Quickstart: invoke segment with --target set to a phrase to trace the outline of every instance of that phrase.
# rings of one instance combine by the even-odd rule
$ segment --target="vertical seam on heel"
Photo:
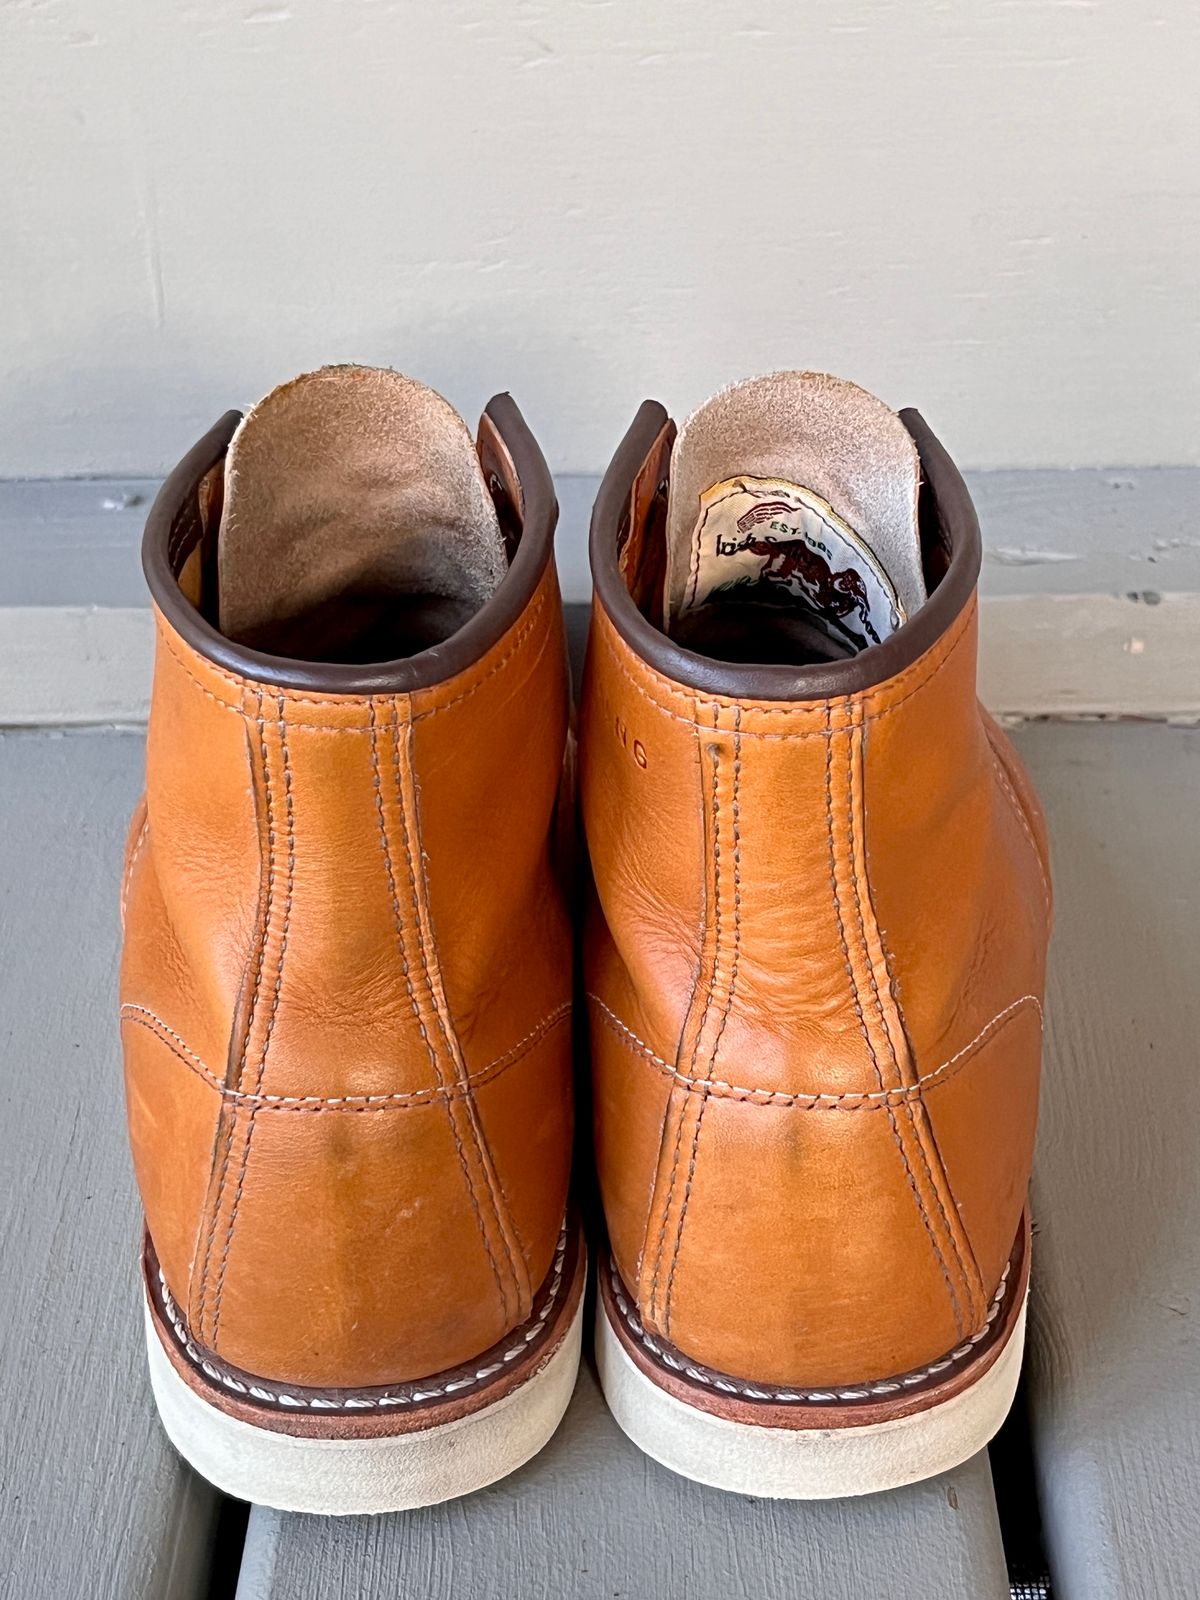
[[[845,918],[837,883],[837,860],[833,826],[833,735],[832,704],[826,708],[827,730],[825,783],[828,828],[830,877],[844,966],[849,980],[853,1006],[880,1091],[885,1091],[887,1087],[867,1021],[849,949]],[[908,1183],[946,1287],[957,1334],[962,1336],[964,1325],[958,1295],[910,1163],[902,1132],[893,1106],[885,1100],[885,1106],[892,1135],[900,1156]],[[862,914],[853,846],[853,777],[852,773],[853,739],[856,724],[852,724],[843,731],[847,738],[847,817],[851,879],[861,934]]]
[[[439,1087],[444,1090],[446,1082],[439,1054],[430,1037],[413,979],[405,935],[389,829],[384,806],[379,745],[379,721],[375,699],[368,698],[369,745],[376,816],[393,915],[394,933],[403,981],[411,1010]],[[508,1316],[508,1299],[481,1210],[452,1105],[447,1101],[446,1107],[450,1130],[463,1179],[495,1283],[503,1316]],[[396,797],[403,823],[403,799],[399,774],[398,747],[394,754]],[[391,722],[394,741],[398,744],[398,711],[393,701]],[[405,821],[404,843],[408,852],[407,825]]]
[[[899,1057],[890,1019],[884,1005],[868,945],[864,896],[885,963],[888,954],[875,918],[867,869],[865,750],[865,735],[861,723],[857,726],[862,790],[862,845],[864,857],[864,882],[860,884],[857,868],[853,816],[854,797],[851,791],[850,858],[858,921],[871,992],[889,1050],[896,1079],[901,1079]],[[926,1129],[917,1124],[917,1111],[910,1097],[903,1102],[903,1111],[913,1135],[922,1168],[951,1248],[958,1276],[954,1297],[956,1308],[956,1328],[964,1335],[973,1321],[973,1281],[935,1178],[926,1139]],[[921,1103],[922,1120],[928,1124],[928,1117]],[[939,1256],[945,1260],[944,1250],[939,1245]],[[902,1031],[904,1021],[897,1015]]]
[[[465,1090],[459,1103],[446,1100],[451,1117],[457,1115],[461,1104],[474,1152],[484,1179],[488,1200],[508,1265],[511,1286],[516,1296],[518,1314],[522,1313],[521,1298],[522,1275],[509,1236],[509,1225],[515,1229],[499,1172],[493,1170],[484,1135],[478,1124],[472,1091],[459,1043],[443,1014],[444,995],[434,990],[434,975],[441,977],[432,922],[427,869],[420,834],[420,788],[411,748],[413,733],[411,720],[407,728],[406,751],[408,774],[413,790],[413,811],[411,825],[401,786],[400,735],[397,711],[393,702],[393,731],[395,776],[411,884],[418,953],[424,987],[432,1015],[458,1084]],[[507,1302],[509,1285],[505,1285],[502,1291]]]
[[[714,944],[713,967],[707,984],[698,1028],[692,1045],[690,1078],[695,1081],[699,1049],[710,1015],[717,966],[722,940],[721,856],[719,798],[720,756],[719,746],[712,749],[713,769],[711,803],[706,803],[702,811],[703,825],[706,830],[711,816],[713,833],[713,900]],[[671,1217],[691,1089],[685,1092],[676,1123],[674,1148],[666,1196],[656,1242],[655,1261],[649,1297],[652,1313],[658,1306],[658,1292]],[[699,737],[699,726],[697,722],[697,741]]]
[[[287,743],[284,699],[279,695],[277,702],[285,813],[286,845],[286,880],[279,949],[269,1014],[252,1093],[260,1094],[265,1077],[267,1061],[279,1010],[288,944],[294,888],[296,853],[291,763]],[[246,1179],[258,1107],[256,1103],[250,1107],[236,1186],[217,1278],[212,1316],[211,1336],[214,1346],[218,1335],[227,1270]],[[269,771],[264,720],[260,715],[259,722],[264,774]],[[275,859],[275,837],[272,817],[270,845],[273,866]],[[270,934],[269,918],[264,935],[264,949]]]
[[[996,776],[1012,810],[1027,840],[1037,868],[1042,888],[1043,906],[1047,928],[1050,924],[1052,911],[1052,896],[1049,875],[1030,821],[1013,784],[1003,760],[985,727],[984,731]]]
[[[741,830],[740,807],[741,751],[740,735],[741,710],[739,705],[735,710],[731,803],[733,844],[733,949],[728,987],[717,1031],[708,1060],[693,1136],[689,1162],[666,1288],[663,1310],[663,1330],[668,1334],[671,1320],[674,1286],[685,1226],[697,1165],[701,1130],[709,1098],[709,1082],[715,1072],[720,1045],[730,1016],[736,991],[741,954]]]

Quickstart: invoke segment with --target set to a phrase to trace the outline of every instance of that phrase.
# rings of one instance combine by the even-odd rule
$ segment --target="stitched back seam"
[[[716,1033],[705,1067],[705,1081],[696,1113],[688,1168],[675,1236],[663,1310],[663,1333],[669,1333],[674,1287],[686,1220],[696,1172],[701,1132],[709,1095],[708,1083],[715,1071],[721,1043],[734,1002],[741,954],[741,845],[740,800],[741,757],[740,738],[741,708],[736,706],[734,720],[732,793],[731,797],[733,852],[733,948],[729,979]],[[719,831],[719,817],[714,817],[714,827]],[[697,1034],[697,1049],[703,1035]]]
[[[524,616],[509,636],[504,650],[479,676],[448,700],[414,711],[409,720],[416,722],[456,705],[473,695],[503,668],[537,626],[545,607],[546,593],[542,589],[533,599]],[[175,646],[169,626],[159,613],[159,637],[165,649],[189,681],[218,706],[242,716],[246,714],[240,698],[248,693],[261,694],[261,689],[253,680],[232,674],[203,657],[205,670],[239,696],[238,700],[226,699],[207,685]],[[372,696],[359,694],[307,695],[287,689],[275,689],[274,693],[288,705],[307,706],[332,712],[343,708],[355,711],[369,709]],[[368,725],[317,723],[291,718],[288,726],[293,730],[345,732],[351,734],[369,733]]]
[[[398,890],[388,824],[384,805],[379,750],[379,729],[375,701],[368,702],[373,793],[380,844],[392,909],[394,937],[403,980],[410,1007],[431,1066],[440,1088],[444,1090],[445,1080],[440,1057],[429,1035],[423,1011],[414,984]],[[447,1102],[447,1115],[456,1155],[466,1190],[495,1283],[503,1314],[508,1316],[508,1299],[481,1210],[474,1181],[452,1107]]]
[[[880,1092],[888,1089],[866,1016],[849,946],[846,918],[838,885],[837,855],[834,834],[833,783],[833,745],[832,737],[826,746],[825,776],[830,878],[844,967],[848,979],[853,1007]],[[964,1327],[957,1293],[912,1168],[895,1108],[886,1099],[884,1103],[890,1128],[904,1171],[907,1182],[923,1224],[935,1259],[945,1283],[957,1330],[961,1338]],[[842,729],[847,745],[847,805],[852,883],[861,934],[862,915],[853,863],[853,801],[851,767],[856,723]],[[827,709],[827,726],[833,731],[832,706]],[[846,711],[853,717],[853,704],[847,702]]]
[[[689,1019],[700,1006],[699,1020],[691,1042],[689,1079],[695,1081],[700,1048],[707,1025],[722,949],[721,852],[719,820],[719,746],[712,746],[713,765],[711,801],[707,800],[699,723],[693,725],[699,766],[701,829],[704,840],[712,838],[712,961],[705,978],[703,950],[708,941],[702,937],[700,965],[688,1008]],[[658,1292],[672,1212],[685,1124],[691,1109],[690,1092],[681,1099],[675,1112],[674,1141],[667,1187],[656,1237],[649,1302],[653,1315],[658,1316]],[[674,1097],[668,1097],[661,1142],[664,1152]],[[708,871],[704,873],[705,891],[705,930],[708,922]],[[689,1023],[686,1019],[677,1060],[682,1058]]]
[[[405,761],[401,764],[401,738],[397,710],[393,701],[392,722],[393,750],[393,774],[408,868],[420,974],[426,1004],[461,1092],[459,1098],[447,1101],[447,1110],[459,1136],[458,1123],[460,1118],[474,1159],[476,1202],[482,1189],[507,1262],[509,1275],[502,1283],[502,1294],[507,1312],[510,1289],[516,1297],[516,1315],[524,1316],[523,1275],[510,1234],[510,1211],[497,1192],[499,1184],[478,1119],[467,1069],[457,1034],[446,1018],[439,959],[430,915],[428,881],[420,835],[419,794],[411,747],[413,734],[411,722],[406,730]],[[405,777],[412,788],[411,805],[405,790]]]
[[[701,1080],[684,1075],[656,1052],[617,1016],[597,994],[589,993],[588,998],[600,1013],[602,1022],[628,1049],[644,1058],[654,1069],[685,1089],[706,1087],[709,1095],[770,1108],[812,1110],[861,1111],[882,1110],[886,1104],[898,1104],[920,1097],[923,1091],[951,1081],[970,1066],[976,1051],[1002,1031],[1026,1005],[1032,1007],[1041,1027],[1043,1008],[1038,998],[1031,994],[1022,995],[998,1012],[964,1045],[945,1062],[903,1087],[885,1091],[795,1092],[737,1084],[714,1078]]]
[[[267,860],[263,863],[261,834],[259,840],[260,877],[265,867],[265,886],[257,938],[251,958],[254,973],[241,1043],[237,1050],[237,1068],[233,1075],[234,1086],[242,1087],[258,1014],[269,939],[273,921],[276,866],[274,848],[275,834],[274,801],[269,762],[263,759],[263,785],[266,813]],[[227,1177],[237,1126],[237,1106],[222,1107],[218,1141],[221,1147],[214,1191],[206,1226],[203,1217],[201,1223],[203,1242],[196,1252],[197,1274],[195,1319],[198,1333],[207,1337],[206,1316],[211,1289],[211,1266],[217,1227],[222,1218]],[[265,724],[262,712],[263,696],[260,690],[256,696],[256,718],[260,760],[265,752]],[[250,734],[250,718],[243,713],[252,791],[255,787],[255,749]]]
[[[867,917],[886,963],[887,955],[874,915],[866,843],[865,734],[861,726],[851,736],[850,858],[863,953],[873,1000],[889,1050],[893,1074],[898,1084],[903,1082],[899,1049],[908,1051],[907,1039],[895,1000],[886,1008],[877,979],[868,934]],[[977,1283],[978,1273],[971,1270],[943,1199],[942,1187],[949,1184],[937,1153],[928,1117],[918,1096],[916,1103],[910,1098],[903,1102],[903,1110],[918,1154],[927,1187],[932,1192],[944,1233],[942,1244],[948,1238],[957,1270],[956,1301],[960,1292],[965,1326],[974,1321],[974,1300],[982,1300],[982,1285]],[[863,879],[859,881],[854,827],[855,806],[861,802],[862,813]],[[900,1030],[900,1047],[893,1032],[893,1022]],[[853,754],[857,749],[858,769],[855,777]]]
[[[121,1021],[143,1028],[162,1043],[189,1071],[224,1099],[246,1105],[253,1104],[266,1111],[370,1111],[426,1105],[440,1099],[457,1096],[464,1091],[460,1084],[437,1085],[414,1090],[366,1095],[330,1096],[295,1096],[251,1093],[232,1088],[208,1068],[200,1056],[189,1047],[181,1035],[150,1009],[126,1002],[120,1009]],[[571,1002],[559,1004],[507,1051],[468,1076],[470,1088],[492,1082],[521,1061],[543,1038],[570,1016]]]
[[[742,738],[792,741],[813,738],[831,739],[837,734],[828,721],[829,708],[835,704],[857,704],[859,724],[871,723],[893,714],[931,682],[951,661],[971,632],[969,627],[975,603],[966,607],[961,617],[942,644],[936,645],[921,659],[885,685],[878,685],[855,696],[816,700],[796,707],[761,701],[751,709],[753,714],[771,722],[781,721],[786,725],[783,731],[742,727]],[[688,726],[697,727],[701,705],[705,706],[715,715],[732,710],[738,703],[688,692],[639,661],[655,692],[640,681],[621,654],[614,627],[603,613],[597,630],[611,664],[639,696],[662,715]],[[788,719],[798,718],[815,722],[824,716],[825,726],[795,729],[786,727]],[[888,693],[900,686],[904,691],[897,697],[879,705],[885,687]],[[668,701],[692,707],[691,716],[669,708]]]
[[[284,797],[286,840],[286,880],[278,949],[270,1005],[252,1093],[257,1096],[262,1090],[270,1048],[279,1012],[290,928],[295,879],[296,845],[291,761],[287,743],[284,700],[277,697],[278,728]],[[258,1107],[252,1103],[246,1125],[239,1169],[217,1276],[212,1315],[211,1341],[215,1349],[218,1335],[226,1276],[247,1175]],[[260,734],[264,772],[269,771],[264,722],[260,715]],[[273,836],[269,842],[273,859],[276,846]]]

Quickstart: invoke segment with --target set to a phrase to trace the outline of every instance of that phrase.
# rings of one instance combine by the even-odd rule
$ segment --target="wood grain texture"
[[[805,1505],[728,1495],[681,1479],[645,1457],[625,1438],[607,1413],[591,1368],[585,1364],[568,1416],[549,1446],[518,1475],[457,1503],[400,1516],[356,1519],[301,1518],[253,1508],[237,1600],[390,1600],[400,1594],[430,1600],[637,1600],[786,1600],[810,1596],[844,1600],[1006,1600],[1009,1594],[987,1459],[982,1454],[951,1475],[895,1494]]]
[[[1085,727],[1053,724],[1021,730],[1016,738],[1049,812],[1058,913],[1050,976],[1046,1070],[1034,1189],[1035,1242],[1029,1387],[1046,1541],[1058,1600],[1177,1600],[1197,1593],[1200,1569],[1200,1215],[1200,959],[1197,954],[1200,862],[1196,809],[1200,788],[1200,731],[1130,724]]]
[[[1050,594],[984,597],[981,607],[980,697],[993,713],[1004,718],[1076,715],[1137,715],[1192,721],[1200,720],[1200,661],[1194,644],[1200,633],[1200,593],[1156,596],[1151,604],[1136,596]],[[0,727],[84,726],[144,723],[148,712],[154,643],[151,612],[145,607],[0,606]],[[586,625],[587,606],[570,605],[567,613],[575,625]]]
[[[471,414],[498,388],[512,386],[558,469],[599,470],[648,386],[681,415],[729,379],[789,365],[842,371],[897,405],[917,401],[960,459],[979,465],[1197,461],[1200,447],[1200,306],[1193,281],[1200,234],[1200,9],[1181,0],[975,0],[972,4],[707,0],[635,7],[585,0],[443,0],[436,5],[239,0],[11,1],[0,6],[0,214],[10,221],[0,264],[0,472],[12,476],[162,470],[231,403],[250,401],[302,368],[332,360],[392,361],[444,390]]]
[[[978,692],[986,707],[1000,717],[1153,716],[1188,721],[1200,720],[1200,594],[1152,595],[1149,601],[1136,594],[1049,594],[984,597],[981,605]]]
[[[969,471],[966,475],[985,539],[981,587],[985,596],[1039,594],[1200,592],[1200,542],[1194,510],[1200,499],[1200,468]],[[46,479],[0,481],[0,608],[60,606],[136,607],[149,605],[139,557],[143,524],[162,480],[149,478]],[[587,602],[591,589],[586,537],[600,474],[558,473],[554,481],[561,511],[555,547],[560,586],[567,602]],[[630,420],[642,393],[626,395],[621,420]],[[180,432],[173,446],[180,455],[194,440]]]
[[[1037,1227],[1030,1394],[1046,1534],[1060,1600],[1155,1600],[1192,1594],[1200,1564],[1200,1343],[1196,1319],[1200,1248],[1197,906],[1200,902],[1200,834],[1193,824],[1200,785],[1200,731],[1130,724],[1026,727],[1017,736],[1048,809],[1055,848],[1059,920],[1052,961],[1046,1088],[1035,1184]],[[176,1462],[155,1421],[143,1371],[136,1293],[137,1208],[126,1156],[113,1005],[118,938],[115,909],[124,826],[141,783],[141,739],[112,732],[0,736],[0,970],[4,975],[5,1138],[0,1143],[0,1280],[4,1285],[0,1372],[0,1594],[7,1600],[187,1600],[202,1593],[214,1498]],[[467,1501],[407,1517],[332,1522],[253,1511],[239,1600],[365,1600],[400,1594],[532,1600],[816,1595],[996,1599],[1007,1593],[987,1463],[982,1456],[948,1478],[891,1496],[812,1507],[759,1503],[698,1488],[650,1464],[615,1429],[586,1370],[565,1425],[545,1453],[516,1477]]]
[[[216,1496],[177,1461],[158,1425],[146,1378],[137,1271],[140,1219],[127,1152],[115,1011],[118,881],[127,822],[141,785],[142,739],[134,734],[0,735],[0,965],[4,997],[0,1075],[5,1106],[0,1157],[0,1593],[7,1600],[190,1600],[204,1593]]]

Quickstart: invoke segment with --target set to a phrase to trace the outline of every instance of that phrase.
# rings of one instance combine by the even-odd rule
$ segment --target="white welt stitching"
[[[1048,922],[1051,914],[1052,898],[1050,883],[1040,850],[1024,808],[1010,780],[999,755],[989,739],[989,747],[996,775],[1013,813],[1026,838],[1035,861],[1041,883],[1045,913]]]
[[[1032,994],[1022,995],[998,1013],[966,1044],[937,1068],[917,1078],[913,1084],[886,1091],[857,1091],[838,1094],[791,1092],[737,1085],[718,1079],[700,1079],[681,1073],[658,1055],[621,1021],[597,995],[589,992],[588,996],[620,1034],[659,1069],[685,1088],[723,1091],[729,1095],[746,1097],[758,1103],[788,1106],[803,1103],[819,1109],[848,1103],[851,1110],[861,1102],[880,1101],[894,1104],[917,1095],[923,1086],[945,1075],[980,1043],[988,1033],[1000,1026],[1021,1007],[1028,1004],[1033,1006],[1041,1020],[1044,1012],[1040,1000]]]
[[[120,920],[123,928],[126,919],[128,903],[128,897],[134,870],[145,843],[149,826],[148,812],[144,815],[135,846],[130,857],[122,882],[120,900]]]
[[[496,1375],[508,1364],[523,1354],[544,1328],[556,1304],[563,1278],[563,1265],[569,1235],[565,1218],[557,1242],[550,1285],[537,1319],[523,1326],[514,1342],[491,1361],[473,1373],[440,1385],[424,1386],[419,1379],[380,1396],[369,1392],[348,1392],[344,1398],[332,1399],[322,1395],[307,1396],[257,1382],[248,1384],[223,1366],[204,1357],[191,1339],[160,1269],[157,1276],[161,1305],[184,1352],[209,1378],[235,1393],[247,1395],[265,1403],[285,1408],[324,1411],[366,1410],[413,1404],[474,1388]]]
[[[344,1107],[351,1110],[382,1109],[389,1105],[421,1104],[462,1093],[466,1089],[497,1074],[499,1069],[515,1063],[524,1051],[566,1017],[571,1009],[571,1002],[565,1002],[545,1017],[508,1051],[473,1073],[463,1082],[413,1091],[374,1095],[336,1097],[288,1096],[249,1092],[230,1088],[209,1069],[198,1055],[189,1048],[183,1038],[154,1012],[140,1005],[125,1002],[120,1009],[121,1018],[169,1036],[177,1050],[203,1079],[227,1100],[252,1104],[264,1109],[299,1107],[315,1109]]]
[[[614,1262],[610,1256],[609,1266],[611,1286],[615,1302],[628,1330],[667,1367],[720,1392],[740,1395],[751,1399],[790,1403],[819,1403],[859,1400],[896,1393],[940,1374],[969,1355],[987,1338],[1004,1302],[1012,1262],[1004,1269],[983,1327],[945,1357],[923,1368],[893,1378],[846,1389],[805,1390],[743,1383],[713,1371],[685,1362],[646,1332],[637,1312],[628,1299]]]

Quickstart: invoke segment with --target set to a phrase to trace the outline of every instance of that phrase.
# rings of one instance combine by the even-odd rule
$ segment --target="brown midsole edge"
[[[665,1366],[633,1336],[614,1301],[607,1258],[601,1258],[597,1272],[599,1292],[608,1321],[630,1359],[657,1386],[689,1406],[726,1419],[762,1427],[797,1430],[870,1426],[928,1410],[970,1387],[992,1366],[1010,1338],[1024,1303],[1029,1278],[1031,1231],[1028,1210],[1025,1211],[1010,1260],[1009,1280],[1001,1313],[997,1316],[988,1340],[953,1372],[884,1400],[779,1401],[744,1399],[718,1392]],[[739,1384],[753,1380],[736,1379]]]
[[[507,1363],[495,1376],[450,1399],[415,1402],[401,1408],[343,1411],[282,1410],[234,1393],[208,1377],[188,1356],[166,1319],[157,1289],[159,1267],[148,1235],[142,1254],[146,1300],[158,1338],[177,1375],[203,1400],[228,1415],[267,1430],[305,1438],[364,1439],[421,1431],[449,1423],[493,1404],[537,1374],[558,1349],[579,1307],[586,1276],[586,1251],[579,1222],[573,1218],[568,1223],[566,1248],[561,1270],[563,1287],[547,1320],[519,1358]],[[530,1319],[468,1363],[417,1381],[409,1387],[440,1386],[467,1378],[511,1346],[536,1319],[554,1270],[553,1264],[534,1298]],[[371,1403],[399,1385],[337,1389],[291,1385],[288,1392],[308,1397],[316,1396],[340,1404],[360,1398]],[[250,1385],[265,1381],[219,1360],[220,1367]],[[280,1388],[279,1380],[269,1380],[270,1388]]]

